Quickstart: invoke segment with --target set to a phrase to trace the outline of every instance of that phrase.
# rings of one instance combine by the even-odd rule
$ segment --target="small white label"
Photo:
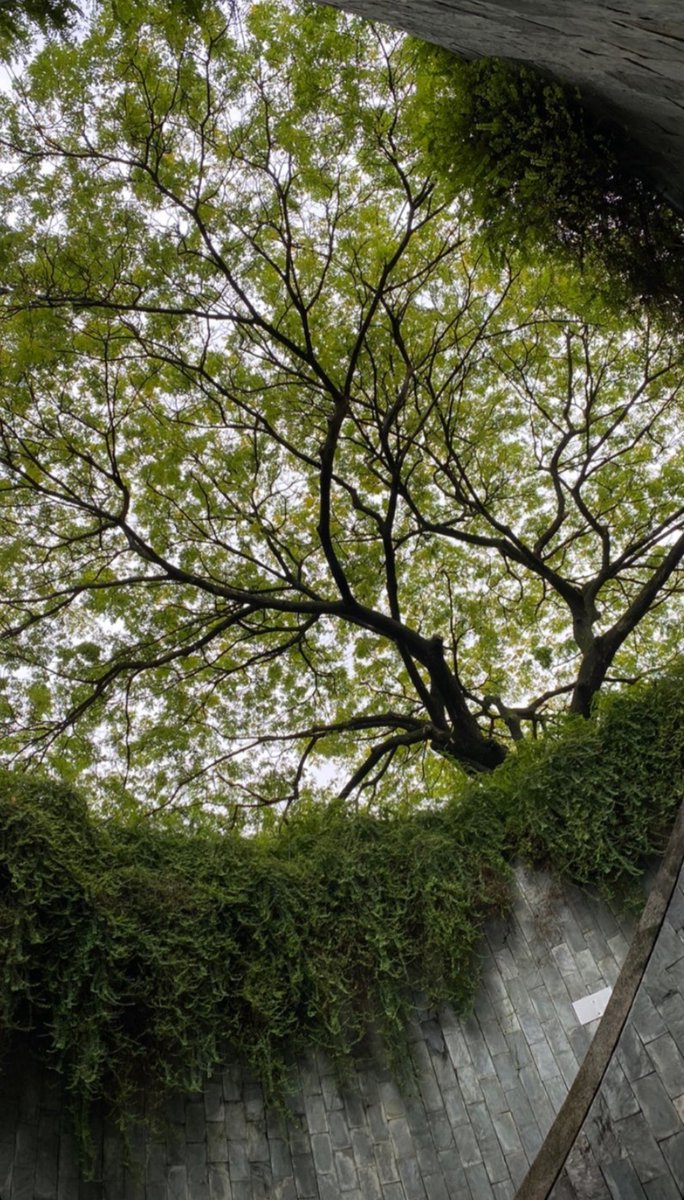
[[[605,1010],[612,992],[612,987],[607,987],[599,991],[584,997],[577,1001],[573,1001],[573,1007],[580,1023],[584,1025],[602,1016]]]

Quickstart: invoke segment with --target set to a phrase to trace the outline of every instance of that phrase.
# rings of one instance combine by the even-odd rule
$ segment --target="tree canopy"
[[[600,687],[662,667],[678,650],[684,526],[681,429],[684,353],[676,338],[649,320],[622,322],[570,270],[489,254],[464,196],[455,198],[427,172],[414,116],[415,56],[400,36],[331,11],[257,4],[244,16],[207,5],[198,19],[151,1],[97,13],[78,39],[46,46],[29,61],[2,102],[2,305],[0,329],[0,537],[4,747],[8,762],[47,762],[64,777],[98,779],[109,804],[217,803],[236,813],[290,802],[327,777],[341,795],[410,796],[420,778],[437,795],[444,763],[483,772],[502,762],[508,746],[563,706],[586,716]]]

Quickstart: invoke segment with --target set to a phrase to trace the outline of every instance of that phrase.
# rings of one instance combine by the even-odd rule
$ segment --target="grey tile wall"
[[[335,6],[396,27],[443,46],[467,58],[498,56],[534,66],[581,89],[595,109],[616,118],[630,133],[640,147],[643,166],[656,177],[679,210],[684,211],[684,25],[681,0],[401,0],[332,0]]]
[[[543,875],[518,870],[512,918],[488,923],[480,951],[482,979],[472,1014],[460,1019],[447,1009],[439,1014],[418,1009],[409,1032],[415,1081],[402,1089],[379,1063],[371,1041],[342,1085],[326,1062],[314,1056],[298,1065],[299,1087],[290,1100],[290,1119],[265,1109],[259,1085],[231,1066],[210,1081],[201,1096],[179,1098],[170,1106],[165,1137],[155,1141],[134,1130],[127,1163],[117,1134],[105,1123],[98,1140],[97,1177],[91,1184],[79,1180],[73,1141],[53,1083],[21,1063],[6,1074],[0,1104],[0,1200],[410,1200],[508,1200],[522,1180],[571,1084],[594,1029],[579,1024],[571,1002],[615,982],[631,935],[631,925],[604,905]],[[617,1068],[630,1081],[631,1103],[621,1100],[622,1075],[615,1077],[610,1100],[621,1135],[645,1110],[656,1123],[661,1147],[673,1173],[681,1169],[684,1134],[674,1120],[678,1064],[668,1040],[683,1012],[677,1007],[676,976],[682,967],[670,948],[664,969],[673,975],[638,1016],[647,1035],[627,1045]],[[615,1156],[623,1187],[624,1159]]]
[[[550,1200],[678,1200],[684,1195],[684,872],[683,868],[617,1047],[580,1133]]]

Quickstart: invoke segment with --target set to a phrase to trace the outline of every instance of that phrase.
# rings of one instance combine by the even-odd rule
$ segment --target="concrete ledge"
[[[684,802],[679,810],[661,865],[646,903],[625,961],[602,1020],[571,1088],[533,1164],[516,1194],[515,1200],[547,1200],[581,1129],[611,1060],[640,985],[663,923],[684,859]]]

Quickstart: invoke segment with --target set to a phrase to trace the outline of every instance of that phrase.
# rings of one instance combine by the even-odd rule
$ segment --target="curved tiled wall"
[[[347,9],[369,19],[385,22],[444,46],[465,57],[497,56],[535,65],[562,81],[577,85],[596,108],[618,118],[640,146],[642,162],[660,182],[666,195],[684,212],[684,10],[680,0],[332,0],[336,7]]]
[[[472,1015],[460,1020],[451,1013],[418,1013],[410,1031],[416,1086],[402,1092],[368,1045],[343,1086],[317,1057],[299,1065],[299,1091],[291,1098],[292,1120],[264,1110],[260,1087],[231,1066],[209,1082],[202,1096],[180,1098],[169,1108],[166,1135],[156,1141],[135,1130],[131,1140],[131,1163],[125,1166],[120,1138],[105,1122],[97,1136],[97,1180],[79,1181],[73,1142],[53,1079],[39,1075],[27,1060],[10,1064],[3,1083],[0,1120],[0,1197],[4,1200],[342,1200],[498,1200],[513,1196],[533,1160],[577,1072],[597,1022],[582,1026],[572,1003],[614,984],[627,950],[632,928],[602,904],[545,876],[518,871],[512,919],[488,924],[482,947],[482,982]]]

